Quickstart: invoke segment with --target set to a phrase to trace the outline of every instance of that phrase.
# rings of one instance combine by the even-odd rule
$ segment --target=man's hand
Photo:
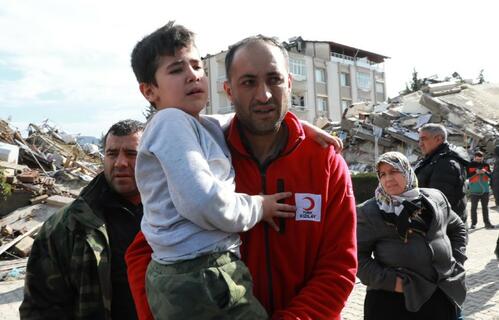
[[[301,119],[301,123],[307,136],[310,136],[313,140],[324,148],[326,148],[332,145],[337,153],[341,153],[343,149],[343,144],[341,139],[337,136],[333,136],[325,131],[313,125],[306,121],[302,120]]]
[[[274,217],[283,218],[289,218],[295,216],[296,208],[295,206],[282,203],[279,203],[280,200],[290,197],[293,194],[290,192],[283,192],[270,195],[260,195],[263,199],[262,205],[263,207],[263,213],[262,220],[267,222],[274,229],[279,233],[279,228],[273,219]]]
[[[396,292],[401,293],[405,292],[403,290],[403,279],[399,277],[396,277],[396,282],[394,290]]]

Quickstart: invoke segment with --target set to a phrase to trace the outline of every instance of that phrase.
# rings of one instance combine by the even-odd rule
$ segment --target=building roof
[[[390,57],[358,48],[345,45],[335,42],[330,41],[310,40],[306,40],[299,37],[295,37],[294,40],[301,40],[307,42],[313,42],[328,43],[330,46],[330,51],[336,53],[358,58],[367,58],[371,61],[377,63],[382,63],[385,59],[389,59]]]

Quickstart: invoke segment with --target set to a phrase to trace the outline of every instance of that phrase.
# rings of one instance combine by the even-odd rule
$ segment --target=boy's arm
[[[304,120],[300,120],[300,124],[301,123],[307,136],[309,136],[317,143],[323,147],[326,148],[332,145],[337,153],[341,153],[343,149],[343,144],[342,140],[338,136],[334,136]],[[203,115],[199,115],[203,118],[207,118],[211,121],[215,121],[221,127],[223,131],[227,130],[231,122],[235,115],[235,113],[230,113],[226,114],[221,114]]]
[[[286,309],[275,312],[272,319],[340,319],[341,312],[353,288],[357,269],[356,246],[356,211],[350,176],[346,164],[341,156],[335,155],[331,149],[328,163],[323,164],[329,169],[330,178],[327,193],[328,198],[326,202],[324,227],[322,233],[322,244],[317,255],[317,261],[308,261],[315,266],[311,277],[296,297],[293,298]]]
[[[304,120],[299,120],[303,127],[306,135],[311,137],[313,140],[324,148],[326,148],[332,145],[337,153],[341,153],[343,149],[343,144],[342,140],[338,137],[334,136],[323,130],[315,126]]]
[[[201,138],[203,134],[192,117],[177,109],[166,109],[157,113],[146,129],[147,136],[143,136],[137,161],[137,168],[141,168],[141,158],[154,159],[149,162],[158,162],[168,182],[168,189],[175,208],[180,215],[206,230],[222,230],[228,232],[239,232],[247,230],[262,219],[262,197],[236,193],[233,181],[220,180],[212,171],[212,167],[229,173],[231,164],[228,155],[216,155],[216,146],[209,147],[207,143],[201,146]],[[150,172],[148,176],[141,176],[142,169],[137,169],[137,180],[140,187],[140,179],[147,180],[149,190],[166,187],[157,185]],[[141,190],[143,200],[147,205],[147,199],[149,195]],[[206,157],[206,153],[210,154],[210,161]]]
[[[125,259],[127,267],[127,273],[129,285],[136,308],[137,314],[140,320],[153,320],[153,316],[149,307],[145,287],[145,278],[147,267],[151,259],[152,250],[141,231],[139,231],[136,237],[127,250],[125,255]]]
[[[224,132],[229,128],[231,122],[235,115],[234,111],[233,113],[221,114],[211,114],[209,115],[205,114],[201,114],[200,117],[208,119],[209,121],[213,121],[217,123],[221,127]]]

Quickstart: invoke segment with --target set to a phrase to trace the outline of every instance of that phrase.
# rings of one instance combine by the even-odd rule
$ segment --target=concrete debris
[[[471,84],[467,81],[455,81],[434,81],[419,91],[399,96],[389,102],[385,102],[374,106],[364,103],[354,104],[344,111],[341,123],[341,129],[336,134],[341,137],[345,137],[344,142],[345,147],[343,154],[352,172],[363,172],[372,171],[375,160],[378,155],[388,151],[399,151],[407,155],[413,163],[421,156],[418,145],[418,128],[427,123],[442,123],[448,130],[448,141],[466,149],[470,154],[478,148],[485,151],[491,158],[495,147],[499,142],[499,85],[487,84]]]
[[[102,154],[96,144],[87,143],[79,144],[75,135],[71,135],[50,124],[47,120],[38,125],[30,124],[28,128],[29,134],[24,139],[19,132],[11,128],[8,122],[0,119],[0,262],[4,262],[6,258],[27,256],[31,250],[32,240],[45,220],[60,208],[72,202],[84,186],[102,171]]]

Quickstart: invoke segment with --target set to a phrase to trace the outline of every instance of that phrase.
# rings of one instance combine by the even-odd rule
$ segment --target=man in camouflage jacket
[[[113,125],[104,139],[104,172],[95,177],[74,202],[49,218],[43,225],[34,242],[27,267],[24,292],[24,299],[19,310],[22,319],[138,319],[128,285],[124,260],[124,253],[140,228],[142,213],[140,198],[135,182],[134,173],[136,152],[143,129],[141,122],[126,120]]]

